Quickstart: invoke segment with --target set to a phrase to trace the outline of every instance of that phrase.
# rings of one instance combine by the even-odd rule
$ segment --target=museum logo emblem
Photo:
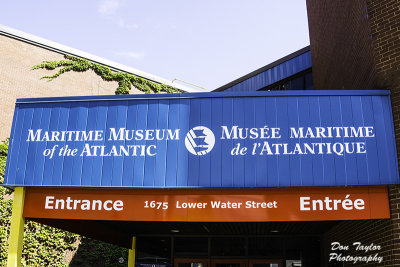
[[[213,149],[215,142],[215,137],[212,131],[208,128],[204,126],[199,126],[192,128],[187,134],[185,140],[185,145],[187,149],[191,154],[200,156],[204,155],[208,153]]]

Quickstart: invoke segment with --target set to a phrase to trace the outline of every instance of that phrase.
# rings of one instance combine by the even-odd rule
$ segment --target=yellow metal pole
[[[128,267],[133,267],[135,266],[135,262],[136,246],[136,238],[134,235],[132,238],[132,246],[130,250],[129,248],[128,261]]]
[[[17,267],[21,266],[22,247],[23,243],[24,227],[24,220],[23,213],[25,193],[25,187],[16,187],[14,191],[14,197],[12,211],[11,223],[9,239],[8,252],[7,267]]]

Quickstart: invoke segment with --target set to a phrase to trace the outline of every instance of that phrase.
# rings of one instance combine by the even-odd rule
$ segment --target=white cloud
[[[131,59],[138,60],[139,60],[143,59],[145,55],[144,52],[139,52],[128,51],[124,52],[116,52],[115,55],[121,57],[127,57]]]
[[[116,0],[105,0],[101,2],[98,8],[98,11],[101,15],[108,16],[115,14],[118,9],[121,5],[120,1]]]
[[[140,27],[136,24],[128,24],[121,18],[120,17],[118,21],[118,25],[120,28],[127,29],[136,29]]]

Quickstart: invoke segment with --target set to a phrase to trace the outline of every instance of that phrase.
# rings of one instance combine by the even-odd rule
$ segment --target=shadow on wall
[[[128,249],[120,247],[92,239],[84,237],[82,237],[80,244],[71,261],[69,265],[71,267],[89,266],[106,267],[123,267],[127,266],[128,260]]]

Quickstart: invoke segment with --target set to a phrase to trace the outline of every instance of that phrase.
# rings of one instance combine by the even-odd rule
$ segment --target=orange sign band
[[[302,188],[280,189],[142,189],[101,189],[81,188],[77,189],[53,188],[27,188],[24,209],[24,217],[32,218],[76,219],[138,221],[175,221],[212,222],[291,221],[346,220],[389,218],[390,216],[387,187],[341,187],[339,188]]]

